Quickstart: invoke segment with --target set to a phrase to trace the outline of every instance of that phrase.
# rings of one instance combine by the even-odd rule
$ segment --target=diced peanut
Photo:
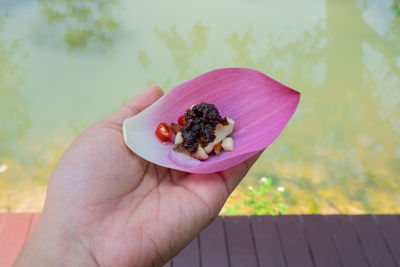
[[[207,146],[204,147],[205,152],[208,154],[212,152],[214,148],[214,142],[210,142]]]
[[[232,138],[231,137],[227,137],[222,140],[222,146],[224,150],[228,151],[232,151],[234,147],[234,143]]]
[[[182,132],[181,131],[177,132],[177,133],[175,137],[175,145],[178,145],[183,143],[183,141]]]
[[[228,125],[217,124],[215,130],[215,136],[214,143],[218,143],[222,141],[222,139],[228,136],[232,133],[234,127],[234,123],[235,123],[232,119],[228,118],[227,117]]]
[[[214,146],[214,151],[216,155],[216,156],[220,156],[219,155],[221,151],[222,146],[221,143],[218,143],[218,144]]]
[[[208,159],[208,155],[203,148],[199,145],[197,150],[196,152],[193,156],[198,159],[203,160],[204,160]]]

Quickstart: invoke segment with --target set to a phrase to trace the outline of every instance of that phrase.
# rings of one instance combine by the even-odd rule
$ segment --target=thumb
[[[164,94],[161,88],[157,85],[153,85],[129,101],[118,110],[106,119],[114,123],[122,125],[124,120],[137,114],[152,104],[157,100]]]

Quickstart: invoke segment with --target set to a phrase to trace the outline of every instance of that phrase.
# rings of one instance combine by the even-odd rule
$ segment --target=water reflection
[[[296,133],[299,139],[284,135],[280,142],[292,149],[292,153],[281,152],[280,147],[272,146],[270,156],[266,156],[267,166],[273,168],[267,171],[274,175],[277,183],[290,183],[287,197],[291,203],[293,212],[395,212],[400,199],[395,194],[400,189],[397,176],[398,164],[396,149],[399,145],[399,136],[398,127],[400,122],[399,109],[400,100],[399,83],[399,69],[394,66],[393,61],[399,53],[395,38],[382,39],[375,30],[370,27],[364,18],[365,10],[350,2],[328,1],[327,6],[326,30],[321,33],[328,38],[327,47],[322,50],[322,55],[326,57],[327,76],[315,91],[306,87],[302,88],[303,100],[300,111],[307,107],[307,112],[299,112],[297,120],[289,126],[291,134]],[[314,53],[308,54],[296,52],[296,59],[305,54],[304,63],[315,62]],[[251,175],[259,177],[264,174],[265,165],[254,171]],[[306,45],[299,44],[299,51],[315,51]],[[294,69],[288,68],[289,73],[297,73]],[[280,155],[278,161],[275,155]]]
[[[256,68],[302,92],[302,98],[298,112],[278,140],[271,146],[231,198],[228,205],[234,207],[243,200],[247,186],[255,186],[260,177],[270,176],[275,187],[282,186],[286,189],[283,193],[289,204],[289,212],[400,212],[399,180],[400,164],[400,49],[398,45],[400,36],[400,18],[395,16],[390,1],[361,0],[343,1],[293,1],[275,2],[245,1],[199,2],[194,14],[192,6],[181,1],[159,2],[160,10],[170,9],[172,13],[154,13],[153,3],[143,1],[139,3],[120,0],[129,17],[116,13],[119,8],[116,1],[86,0],[80,6],[76,0],[63,1],[40,0],[40,9],[48,21],[46,30],[62,29],[61,34],[69,36],[67,43],[72,50],[82,50],[73,57],[69,57],[52,48],[45,51],[24,41],[35,59],[27,68],[32,77],[26,87],[19,88],[33,101],[32,113],[34,134],[54,144],[46,145],[34,139],[23,149],[37,152],[30,164],[20,164],[8,157],[0,163],[8,166],[6,171],[0,174],[0,178],[26,177],[26,184],[45,186],[47,177],[58,156],[73,137],[91,122],[107,115],[107,109],[117,108],[123,100],[127,100],[147,85],[157,83],[167,89],[178,83],[214,68],[235,66]],[[95,36],[102,33],[108,37],[115,50],[112,59],[96,54],[89,54],[89,47],[100,45],[108,49],[108,43]],[[96,20],[105,14],[115,27],[95,27]],[[116,34],[121,26],[126,34],[123,41],[116,43]],[[24,138],[16,137],[10,144],[0,141],[10,147]],[[104,11],[100,7],[102,2],[110,4]],[[72,34],[67,32],[70,27],[80,30]],[[23,207],[9,201],[8,207]]]
[[[137,54],[139,55],[137,56],[138,60],[143,67],[147,68],[151,63],[151,61],[149,57],[145,51],[143,50]]]
[[[29,113],[29,107],[27,99],[22,95],[21,90],[27,81],[27,75],[26,71],[19,63],[25,59],[26,55],[21,51],[20,42],[7,40],[0,37],[0,123],[1,127],[0,134],[0,211],[11,210],[18,210],[17,206],[22,203],[26,203],[26,194],[20,194],[22,187],[27,191],[32,192],[38,189],[36,181],[30,180],[29,184],[22,181],[31,178],[30,173],[25,171],[25,167],[23,161],[16,160],[22,153],[17,148],[31,126],[31,119]],[[5,30],[7,17],[0,17],[0,36]],[[42,205],[44,202],[37,202],[37,194],[33,193],[32,205]],[[32,191],[28,190],[27,186],[32,186]],[[44,195],[42,189],[39,196]]]
[[[41,12],[50,24],[62,24],[63,40],[71,50],[82,50],[90,46],[97,46],[105,48],[112,48],[113,40],[115,34],[120,27],[117,17],[120,4],[120,0],[39,0],[41,8]]]
[[[313,28],[306,30],[298,37],[287,36],[284,34],[265,34],[262,38],[254,33],[251,25],[248,26],[248,30],[242,34],[235,31],[225,40],[231,50],[233,56],[232,61],[237,66],[255,68],[265,72],[274,77],[278,77],[282,80],[293,80],[293,77],[300,78],[295,82],[302,88],[307,88],[312,89],[323,83],[325,76],[325,59],[322,50],[326,45],[326,40],[323,35],[324,22],[322,20],[315,24]]]
[[[175,66],[179,72],[181,78],[185,78],[196,73],[196,63],[193,59],[193,57],[200,55],[205,52],[208,47],[208,35],[210,28],[205,26],[198,22],[192,28],[188,33],[183,35],[178,33],[176,25],[172,25],[169,30],[163,30],[156,27],[154,30],[155,33],[159,38],[167,47],[171,54],[175,64]]]
[[[0,159],[4,157],[8,157],[14,154],[13,148],[15,148],[17,142],[19,142],[31,125],[27,100],[21,95],[21,87],[27,80],[26,71],[16,62],[25,56],[20,50],[20,43],[17,41],[12,41],[6,40],[0,37],[0,121],[1,128],[0,135]],[[5,23],[5,18],[0,18],[0,35],[4,31]]]
[[[391,9],[395,15],[395,16],[400,17],[400,1],[398,0],[394,0],[392,5],[391,8]]]

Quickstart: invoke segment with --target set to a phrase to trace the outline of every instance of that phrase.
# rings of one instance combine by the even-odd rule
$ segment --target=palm
[[[90,127],[78,138],[73,143],[60,160],[50,180],[45,212],[56,213],[65,218],[77,234],[78,238],[90,249],[95,259],[104,266],[145,266],[149,264],[159,265],[173,256],[216,216],[229,194],[248,170],[248,166],[244,163],[223,172],[204,175],[190,174],[161,167],[148,162],[137,156],[127,148],[123,141],[121,128],[123,119],[128,115],[126,109]]]

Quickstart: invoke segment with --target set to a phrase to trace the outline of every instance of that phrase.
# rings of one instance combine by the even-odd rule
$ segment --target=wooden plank
[[[303,226],[310,245],[315,263],[316,266],[333,267],[337,267],[341,266],[340,260],[334,244],[330,235],[328,226],[323,216],[321,215],[303,215],[302,218],[303,222]]]
[[[188,267],[186,266],[200,267],[200,260],[198,243],[198,239],[197,237],[189,243],[173,260],[172,263],[173,267]]]
[[[301,225],[300,218],[295,215],[285,215],[283,216],[277,216],[275,217],[282,242],[283,247],[288,267],[307,267],[314,266],[311,253],[309,248]]]
[[[254,267],[258,266],[255,248],[254,247],[252,235],[248,216],[224,216],[225,222],[227,242],[230,260],[230,267],[240,267],[244,266],[249,267]]]
[[[391,254],[396,262],[397,266],[400,266],[400,221],[397,215],[376,215],[375,217],[378,224],[390,249],[391,253]]]
[[[213,267],[229,267],[229,262],[225,238],[223,221],[222,217],[217,217],[211,224],[200,233],[200,240],[201,258],[202,266]]]
[[[353,230],[352,226],[346,215],[331,215],[327,216],[324,216],[329,226],[329,228],[341,260],[344,267],[367,267],[368,263],[363,253],[363,249],[357,238],[356,234]]]
[[[31,222],[32,214],[24,213],[7,213],[5,221],[3,226],[3,230],[0,236],[0,266],[11,266],[18,254],[25,240],[30,223]]]
[[[272,216],[251,216],[250,220],[253,230],[255,245],[257,253],[259,265],[264,267],[285,267],[285,262],[281,243],[278,232],[275,225],[274,220]]]
[[[35,227],[40,216],[40,213],[34,213],[32,218],[31,223],[29,227],[27,238],[31,235]]]
[[[385,244],[383,237],[380,232],[376,223],[371,215],[355,215],[349,216],[354,226],[354,228],[359,238],[364,249],[364,251],[371,266],[374,267],[394,267],[395,265],[389,252]]]

